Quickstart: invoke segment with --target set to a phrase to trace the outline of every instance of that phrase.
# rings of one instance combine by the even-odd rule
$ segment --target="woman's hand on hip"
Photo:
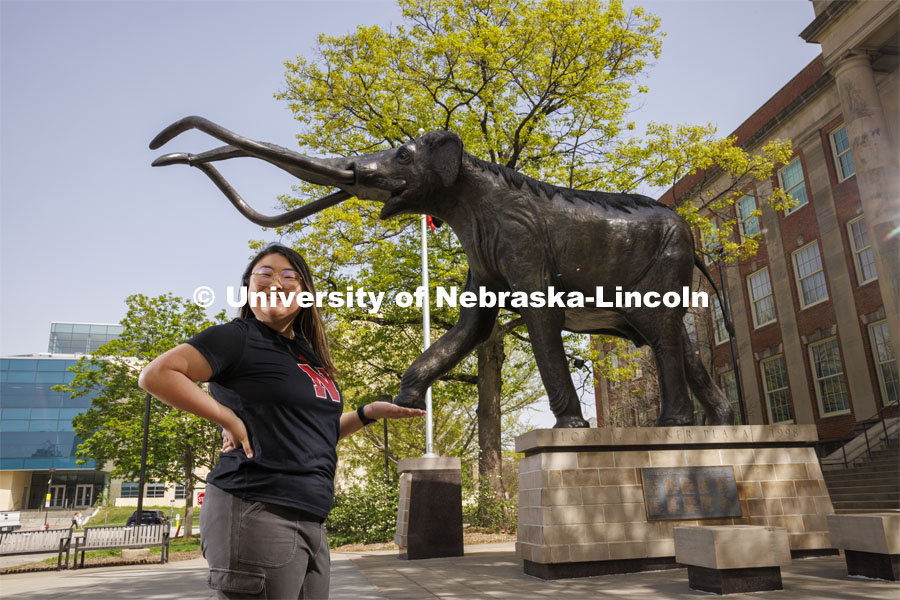
[[[248,458],[253,458],[253,452],[246,427],[243,421],[232,411],[233,419],[229,419],[229,423],[223,426],[223,444],[222,448],[223,452],[229,452],[239,447],[243,448],[244,452]]]

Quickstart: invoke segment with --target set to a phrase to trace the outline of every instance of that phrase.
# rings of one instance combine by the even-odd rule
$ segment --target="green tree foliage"
[[[128,480],[138,480],[142,442],[145,392],[138,387],[138,374],[149,361],[208,327],[225,321],[224,310],[210,321],[203,309],[191,301],[168,294],[152,298],[137,293],[126,298],[127,314],[120,323],[125,329],[118,338],[102,346],[89,358],[82,358],[72,370],[76,374],[72,383],[54,387],[75,397],[95,393],[91,408],[73,420],[74,430],[84,442],[77,448],[81,464],[92,458],[101,467],[110,461],[114,467],[110,475]],[[191,536],[194,484],[205,480],[197,474],[199,469],[211,469],[217,460],[220,443],[217,425],[154,400],[151,407],[146,480],[164,482],[184,482],[187,502],[185,536]]]

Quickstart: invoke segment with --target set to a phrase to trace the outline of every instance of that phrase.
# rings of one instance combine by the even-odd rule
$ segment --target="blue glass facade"
[[[52,322],[51,327],[51,332],[48,351],[54,353],[90,354],[94,352],[102,345],[114,339],[122,333],[124,329],[122,325],[82,323],[66,323]]]
[[[71,421],[77,414],[85,412],[91,405],[92,395],[71,399],[67,393],[52,391],[52,386],[73,381],[74,374],[66,370],[78,361],[66,358],[15,358],[0,358],[0,470],[91,470],[95,468],[93,460],[82,466],[76,464],[75,452],[82,440],[75,435]]]

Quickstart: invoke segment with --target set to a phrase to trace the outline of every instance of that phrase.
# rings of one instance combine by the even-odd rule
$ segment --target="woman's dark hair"
[[[337,372],[331,359],[325,328],[317,308],[314,304],[308,308],[303,308],[294,320],[293,327],[295,334],[303,336],[311,346],[313,351],[331,378],[336,378]],[[284,257],[300,275],[303,289],[315,295],[316,291],[311,272],[307,264],[300,254],[288,247],[278,243],[271,243],[258,253],[251,261],[243,273],[241,285],[249,288],[249,281],[253,270],[257,263],[266,256],[273,254],[278,254]],[[238,316],[245,319],[251,319],[255,318],[248,301],[239,309]]]

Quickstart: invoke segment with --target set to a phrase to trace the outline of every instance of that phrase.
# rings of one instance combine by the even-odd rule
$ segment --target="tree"
[[[650,128],[646,138],[628,138],[635,125],[628,121],[630,98],[647,90],[637,81],[648,60],[658,57],[661,49],[660,20],[637,6],[627,11],[620,0],[433,0],[426,2],[399,0],[404,22],[388,31],[376,26],[361,26],[347,36],[319,36],[316,61],[300,57],[286,63],[286,88],[275,97],[286,101],[300,124],[299,145],[311,153],[354,155],[396,146],[425,129],[450,129],[461,136],[468,153],[565,187],[629,191],[719,161],[730,164],[741,154],[731,140],[714,141],[712,127]],[[339,273],[346,264],[362,270],[367,255],[415,231],[415,218],[379,222],[374,207],[353,201],[286,230],[307,253],[333,253],[318,262],[330,273]],[[498,399],[503,397],[504,340],[517,328],[516,318],[505,312],[492,337],[477,349],[478,412],[483,470],[490,473],[499,456],[490,440],[497,441]],[[396,246],[385,275],[412,258]],[[706,215],[684,208],[693,225],[703,228]],[[301,203],[297,198],[283,197],[281,202],[290,209]],[[301,192],[310,192],[312,186],[298,186]]]
[[[72,383],[53,387],[77,397],[96,392],[91,408],[73,420],[74,429],[83,442],[76,451],[81,464],[92,458],[99,466],[111,461],[114,466],[111,476],[136,480],[140,469],[145,393],[137,384],[139,372],[152,359],[210,326],[225,321],[224,310],[209,321],[203,309],[191,301],[168,294],[152,298],[138,294],[126,298],[127,314],[120,323],[125,329],[118,338],[103,345],[89,358],[81,358],[72,370],[76,375]],[[184,481],[186,504],[184,536],[192,535],[194,484],[205,480],[197,474],[200,469],[210,470],[217,460],[220,441],[217,426],[210,422],[154,400],[151,405],[147,468],[147,479],[166,482]]]

